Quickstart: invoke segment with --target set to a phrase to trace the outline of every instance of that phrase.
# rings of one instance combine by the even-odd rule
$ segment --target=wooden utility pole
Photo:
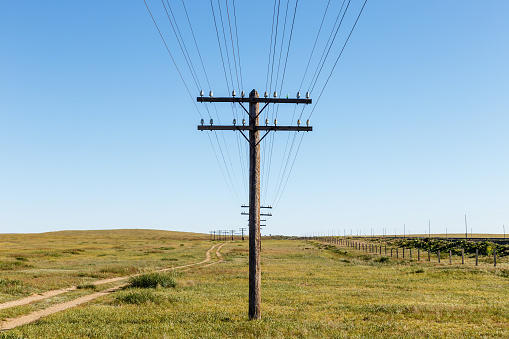
[[[244,241],[244,233],[246,230],[246,228],[242,227],[244,228],[240,228],[240,229],[242,236],[242,241]]]
[[[264,98],[260,98],[257,91],[253,89],[250,93],[248,98],[244,98],[244,92],[242,92],[241,97],[235,97],[235,92],[232,93],[232,97],[213,97],[211,91],[209,97],[204,97],[202,92],[197,101],[202,103],[207,102],[222,102],[239,103],[243,109],[249,116],[249,125],[236,125],[235,119],[232,126],[214,126],[211,118],[210,125],[204,125],[203,118],[197,130],[228,130],[239,131],[250,144],[249,189],[249,305],[248,312],[250,320],[261,319],[261,278],[260,255],[261,247],[260,224],[260,143],[270,131],[313,131],[308,119],[306,126],[300,126],[300,119],[297,123],[298,126],[277,126],[277,121],[275,120],[273,125],[269,125],[267,120],[265,126],[259,126],[259,114],[271,103],[281,103],[310,104],[309,93],[306,93],[306,99],[300,99],[300,93],[298,93],[296,99],[282,98],[277,98],[276,91],[273,98],[269,98],[267,92],[265,92]],[[243,103],[249,103],[249,111],[241,104]],[[260,112],[259,103],[266,103]],[[265,133],[260,139],[260,131],[265,131]],[[244,131],[249,131],[249,138],[244,133]]]
[[[259,319],[261,316],[261,270],[260,257],[261,247],[260,224],[260,157],[259,130],[255,129],[249,131],[250,152],[249,181],[249,308],[248,313],[250,319]],[[255,102],[249,102],[249,127],[256,128],[259,124],[259,103]],[[258,98],[259,94],[254,90],[249,95],[250,98]]]

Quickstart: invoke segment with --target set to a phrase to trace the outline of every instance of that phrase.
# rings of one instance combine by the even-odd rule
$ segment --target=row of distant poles
[[[404,237],[402,238],[411,237],[431,237],[431,221],[428,221],[428,230],[421,235],[417,234],[412,235],[409,229],[407,230],[406,223],[403,224],[403,234],[398,235],[397,230],[394,230],[394,237]],[[342,236],[368,236],[365,229],[362,235],[362,230],[356,229],[356,235],[353,229],[350,229],[349,234],[345,228]],[[380,237],[378,236],[387,237],[391,237],[387,231],[387,228],[382,228],[382,235],[376,235],[375,230],[371,227],[369,236],[374,237]],[[334,231],[330,230],[325,232],[319,231],[313,233],[313,236],[335,236]],[[465,238],[469,238],[468,231],[467,217],[465,214]],[[502,225],[503,237],[505,240],[506,236],[505,225]],[[445,229],[445,236],[447,239],[449,235],[447,226]],[[470,238],[474,237],[473,236],[472,226],[470,229]],[[336,235],[341,236],[339,229]]]
[[[238,232],[234,230],[224,230],[210,231],[210,241],[226,241],[230,240],[233,241],[235,235],[240,235],[243,242],[245,240],[244,235],[246,231],[246,227],[241,227]],[[260,213],[260,216],[270,217],[273,214],[269,213]],[[272,206],[260,206],[261,209],[272,209]],[[241,208],[249,208],[249,205],[242,205]],[[242,211],[241,215],[248,215],[250,214]],[[266,227],[266,224],[260,224],[260,228]],[[260,219],[260,222],[266,222],[266,219]],[[249,218],[248,221],[249,223]]]

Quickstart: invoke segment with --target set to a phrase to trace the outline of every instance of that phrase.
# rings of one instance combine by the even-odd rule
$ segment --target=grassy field
[[[509,281],[504,266],[495,268],[487,264],[479,266],[414,261],[384,257],[347,248],[338,248],[314,242],[264,239],[262,245],[262,321],[247,321],[248,268],[247,264],[248,242],[233,241],[221,249],[226,261],[217,265],[195,268],[174,273],[172,277],[177,283],[176,287],[130,288],[108,295],[86,305],[52,315],[3,334],[16,338],[221,338],[225,337],[248,338],[325,338],[509,338]],[[120,261],[117,265],[137,267],[129,262],[140,260],[139,255],[157,248],[167,246],[175,249],[144,255],[144,270],[161,266],[161,258],[173,257],[183,261],[189,259],[185,253],[193,253],[198,261],[211,244],[206,237],[172,239],[170,234],[163,240],[148,235],[135,237],[136,231],[124,231],[132,234],[136,240],[124,242],[123,248],[114,248],[119,240],[104,233],[96,245],[111,255],[111,259]],[[3,279],[20,279],[25,272],[42,267],[80,271],[86,268],[75,269],[69,262],[73,255],[58,257],[52,262],[27,255],[28,261],[22,261],[34,266],[0,271]],[[91,272],[95,272],[109,263],[83,234],[81,241],[86,252],[75,256],[87,255]],[[4,261],[12,261],[12,252],[3,251]],[[28,279],[26,287],[44,289]],[[21,253],[30,253],[33,249],[24,252],[19,242],[14,248]],[[64,246],[55,238],[61,251],[71,244]]]
[[[199,234],[146,230],[120,230],[106,231],[67,231],[36,234],[0,234],[0,303],[12,300],[35,293],[76,285],[83,285],[99,279],[116,277],[195,262],[203,258],[204,253],[210,246],[207,236]]]

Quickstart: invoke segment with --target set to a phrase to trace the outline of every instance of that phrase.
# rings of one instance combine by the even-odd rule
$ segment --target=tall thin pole
[[[465,213],[465,225],[466,229],[465,238],[468,238],[468,232],[467,221],[467,217]]]
[[[261,278],[260,255],[261,246],[260,227],[260,156],[259,131],[255,129],[249,130],[250,152],[249,194],[249,312],[249,319],[261,319]],[[255,127],[259,125],[259,102],[249,102],[249,127]],[[253,89],[250,94],[250,98],[258,98],[259,96],[256,90]]]

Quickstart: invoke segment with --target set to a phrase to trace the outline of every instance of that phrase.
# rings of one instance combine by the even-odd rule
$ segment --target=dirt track
[[[26,315],[0,322],[0,331],[8,330],[37,320],[42,317],[68,309],[90,301],[100,297],[114,292],[126,285],[126,283],[113,287],[113,288],[83,296],[70,301],[54,305],[42,310],[36,311]],[[27,304],[78,289],[75,285],[72,287],[50,291],[37,295],[30,296],[25,298],[0,304],[0,309],[10,308]],[[206,267],[223,261],[222,256],[219,251],[226,243],[213,245],[206,253],[206,257],[203,261],[196,263],[168,268],[155,271],[158,272],[173,270],[181,268],[194,266],[206,263],[211,260],[211,251],[216,248],[215,254],[219,260],[210,264],[200,267]],[[101,280],[91,283],[95,285],[100,285],[113,282],[125,280],[133,276],[138,276],[135,275]]]

